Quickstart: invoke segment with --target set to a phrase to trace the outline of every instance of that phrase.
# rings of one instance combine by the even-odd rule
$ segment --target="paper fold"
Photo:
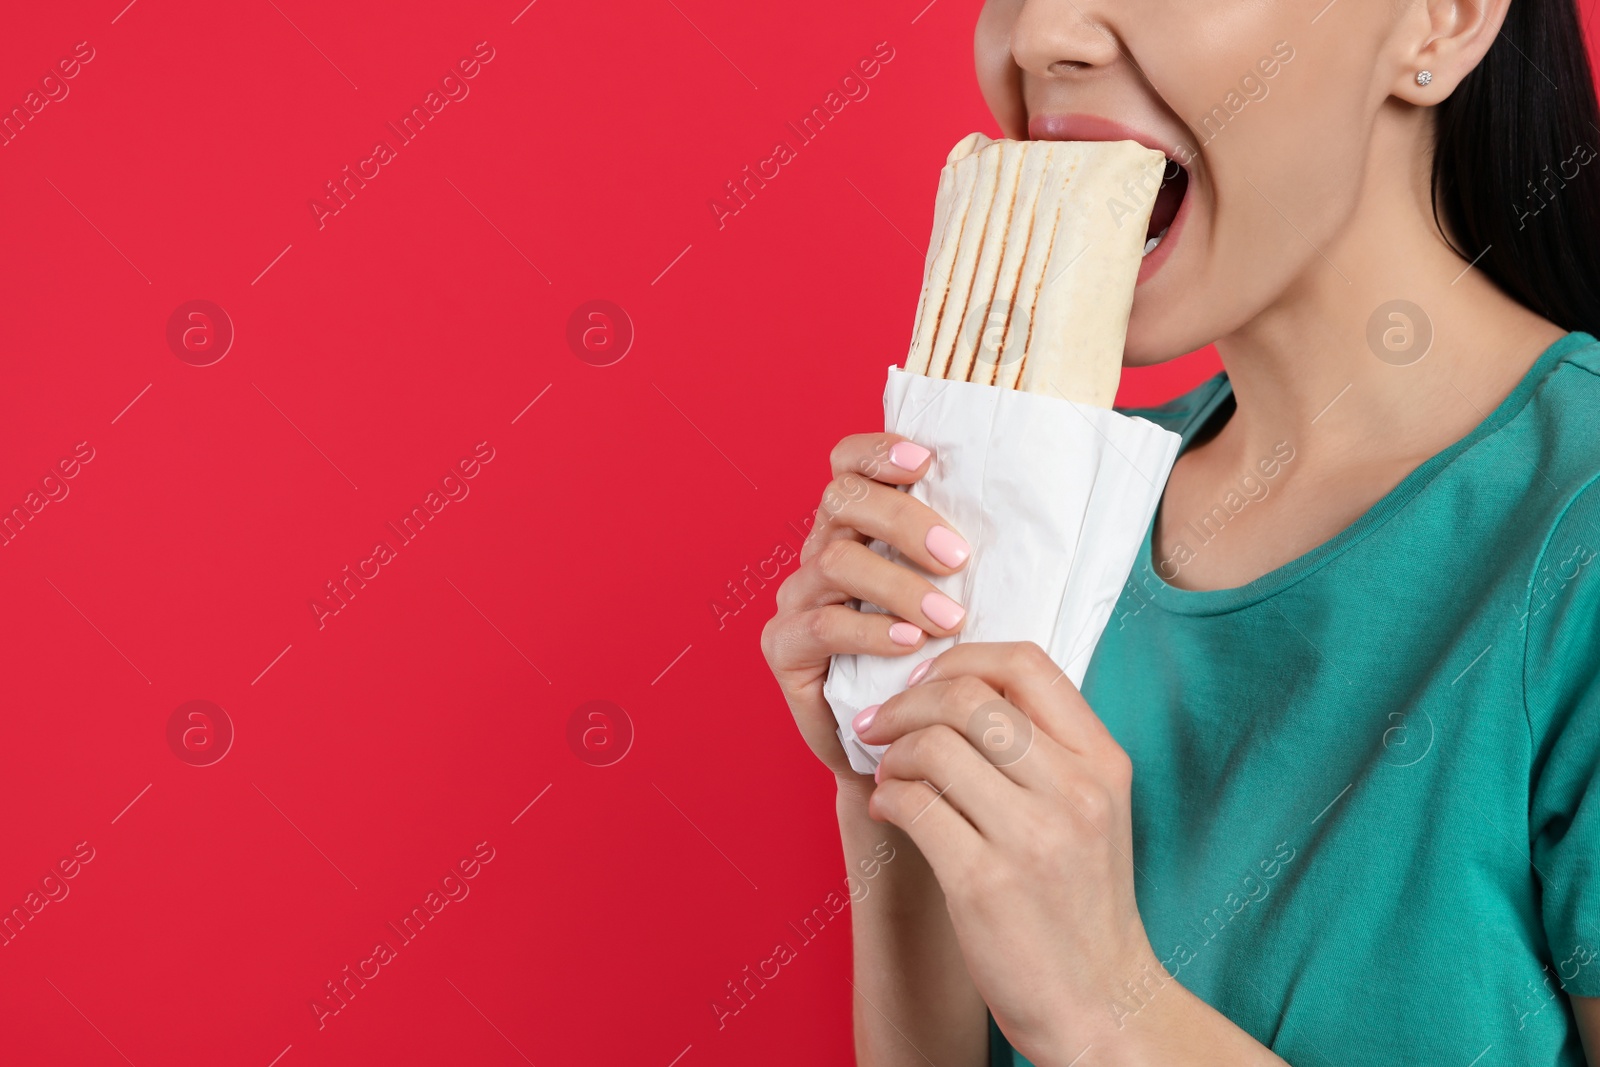
[[[1075,685],[1080,685],[1091,655],[1125,584],[1178,451],[1180,437],[1143,419],[1059,398],[964,381],[926,377],[890,365],[884,394],[885,428],[934,450],[931,470],[906,490],[941,515],[973,546],[967,565],[953,575],[935,576],[881,542],[871,541],[871,550],[911,568],[968,609],[966,625],[956,637],[931,639],[909,657],[834,655],[824,689],[853,769],[871,774],[884,748],[859,742],[849,724],[858,712],[903,690],[912,669],[959,641],[1034,641],[1044,648]],[[862,611],[883,610],[862,602]]]

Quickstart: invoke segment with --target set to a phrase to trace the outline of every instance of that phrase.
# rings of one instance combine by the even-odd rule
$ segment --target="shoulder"
[[[1561,362],[1574,368],[1583,369],[1600,378],[1600,341],[1590,334],[1580,331],[1573,331],[1559,343],[1568,346],[1561,357]]]
[[[1114,408],[1118,413],[1143,418],[1161,427],[1186,437],[1198,419],[1213,408],[1216,402],[1232,391],[1227,374],[1223,370],[1192,389],[1158,406],[1146,407]]]
[[[1565,558],[1580,536],[1588,543],[1600,546],[1600,429],[1600,342],[1587,333],[1573,332],[1552,345],[1525,381],[1470,436],[1446,452],[1453,452],[1441,482],[1455,490],[1449,507],[1466,529],[1476,522],[1497,532],[1483,547],[1494,552],[1508,565],[1520,559],[1532,587],[1546,562]]]
[[[1600,521],[1600,488],[1593,485],[1600,476],[1600,341],[1585,333],[1572,333],[1558,343],[1560,350],[1517,410],[1505,413],[1504,420],[1478,443],[1474,473],[1489,479],[1488,484],[1517,496],[1520,526],[1542,530],[1548,545],[1564,530],[1591,529]]]
[[[1585,334],[1569,336],[1570,347],[1546,374],[1522,411],[1502,429],[1512,449],[1520,455],[1525,485],[1521,493],[1519,524],[1539,538],[1538,550],[1528,574],[1521,620],[1524,643],[1524,699],[1535,741],[1549,737],[1600,676],[1600,498],[1600,342]]]
[[[1537,439],[1547,458],[1567,474],[1576,475],[1581,467],[1600,472],[1600,450],[1595,447],[1600,429],[1600,342],[1587,333],[1574,332],[1557,342],[1549,366],[1529,394],[1525,404],[1508,420],[1506,428],[1515,428],[1517,437]]]

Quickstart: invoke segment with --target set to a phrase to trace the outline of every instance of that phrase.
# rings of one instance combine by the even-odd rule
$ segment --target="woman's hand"
[[[1145,933],[1135,900],[1130,811],[1131,762],[1062,671],[1037,644],[1029,643],[959,643],[927,662],[907,689],[859,716],[854,728],[866,742],[889,745],[868,807],[871,815],[905,830],[926,857],[944,891],[953,925],[973,981],[1012,1044],[1041,1067],[1072,1062],[1088,1045],[1096,1046],[1093,1062],[1117,1062],[1128,1001],[1124,981],[1146,992],[1153,1007],[1176,982],[1163,971]]]
[[[852,894],[851,911],[856,1062],[896,1067],[926,1064],[929,1057],[948,1067],[977,1067],[988,1061],[986,1007],[962,964],[962,955],[938,881],[906,834],[871,820],[867,799],[874,782],[851,770],[823,691],[831,654],[862,653],[890,656],[916,654],[931,634],[943,636],[960,630],[964,611],[907,564],[893,563],[872,551],[865,542],[877,538],[898,549],[904,559],[940,576],[960,570],[971,550],[934,511],[899,489],[923,477],[937,457],[897,434],[847,436],[831,452],[832,477],[801,555],[801,566],[777,589],[777,612],[763,627],[761,646],[807,744],[837,778],[836,805],[847,872],[877,870],[869,894]],[[868,602],[889,612],[861,612],[851,600]]]
[[[815,523],[802,549],[800,566],[776,591],[777,612],[762,629],[761,646],[807,744],[843,783],[864,783],[864,777],[853,774],[836,732],[836,723],[822,692],[832,653],[864,653],[885,656],[909,655],[924,645],[929,633],[942,637],[959,631],[965,610],[908,567],[882,558],[865,544],[880,539],[932,573],[943,575],[957,571],[971,552],[966,542],[926,505],[893,487],[917,482],[931,466],[930,451],[894,433],[856,434],[842,439],[830,455],[833,477],[824,493]],[[867,601],[890,613],[861,612],[850,600]]]

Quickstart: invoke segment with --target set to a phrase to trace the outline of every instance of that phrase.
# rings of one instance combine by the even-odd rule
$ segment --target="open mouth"
[[[1149,256],[1162,243],[1178,214],[1187,190],[1188,172],[1174,160],[1169,159],[1151,214],[1143,256]]]

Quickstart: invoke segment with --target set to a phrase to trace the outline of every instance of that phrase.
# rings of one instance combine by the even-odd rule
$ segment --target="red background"
[[[779,578],[735,601],[727,589],[801,531],[827,479],[827,450],[844,433],[880,428],[884,368],[906,350],[942,155],[968,130],[995,131],[971,75],[972,0],[754,7],[729,0],[420,4],[115,1],[16,7],[0,40],[0,109],[16,107],[83,40],[94,55],[0,152],[5,218],[0,514],[28,510],[0,551],[4,686],[0,909],[39,907],[0,948],[0,1062],[91,1064],[820,1064],[850,1060],[848,911],[806,942],[790,928],[844,884],[828,779],[801,743],[756,645]],[[893,56],[824,130],[721,227],[707,202],[758,161],[883,41]],[[338,612],[319,619],[310,603],[382,538],[482,441],[495,457]],[[621,361],[594,367],[568,347],[568,317],[592,298],[620,304],[637,335]],[[168,347],[167,320],[193,298],[220,305],[237,335],[219,363],[193,367]],[[237,735],[221,761],[194,767],[167,740],[173,710],[197,698],[219,704]],[[619,763],[593,767],[568,740],[574,709],[597,698],[622,707],[635,737]],[[389,929],[482,841],[494,855],[410,944]],[[494,56],[408,145],[388,130],[483,41]],[[1215,370],[1208,353],[1124,379],[1123,403],[1168,397]],[[321,225],[308,203],[383,138],[397,154]],[[721,1026],[711,1004],[782,939],[798,956]],[[383,938],[397,955],[320,1024],[311,1002]],[[94,850],[57,900],[38,906],[41,880],[82,841]],[[36,514],[42,480],[83,441],[93,454]]]

